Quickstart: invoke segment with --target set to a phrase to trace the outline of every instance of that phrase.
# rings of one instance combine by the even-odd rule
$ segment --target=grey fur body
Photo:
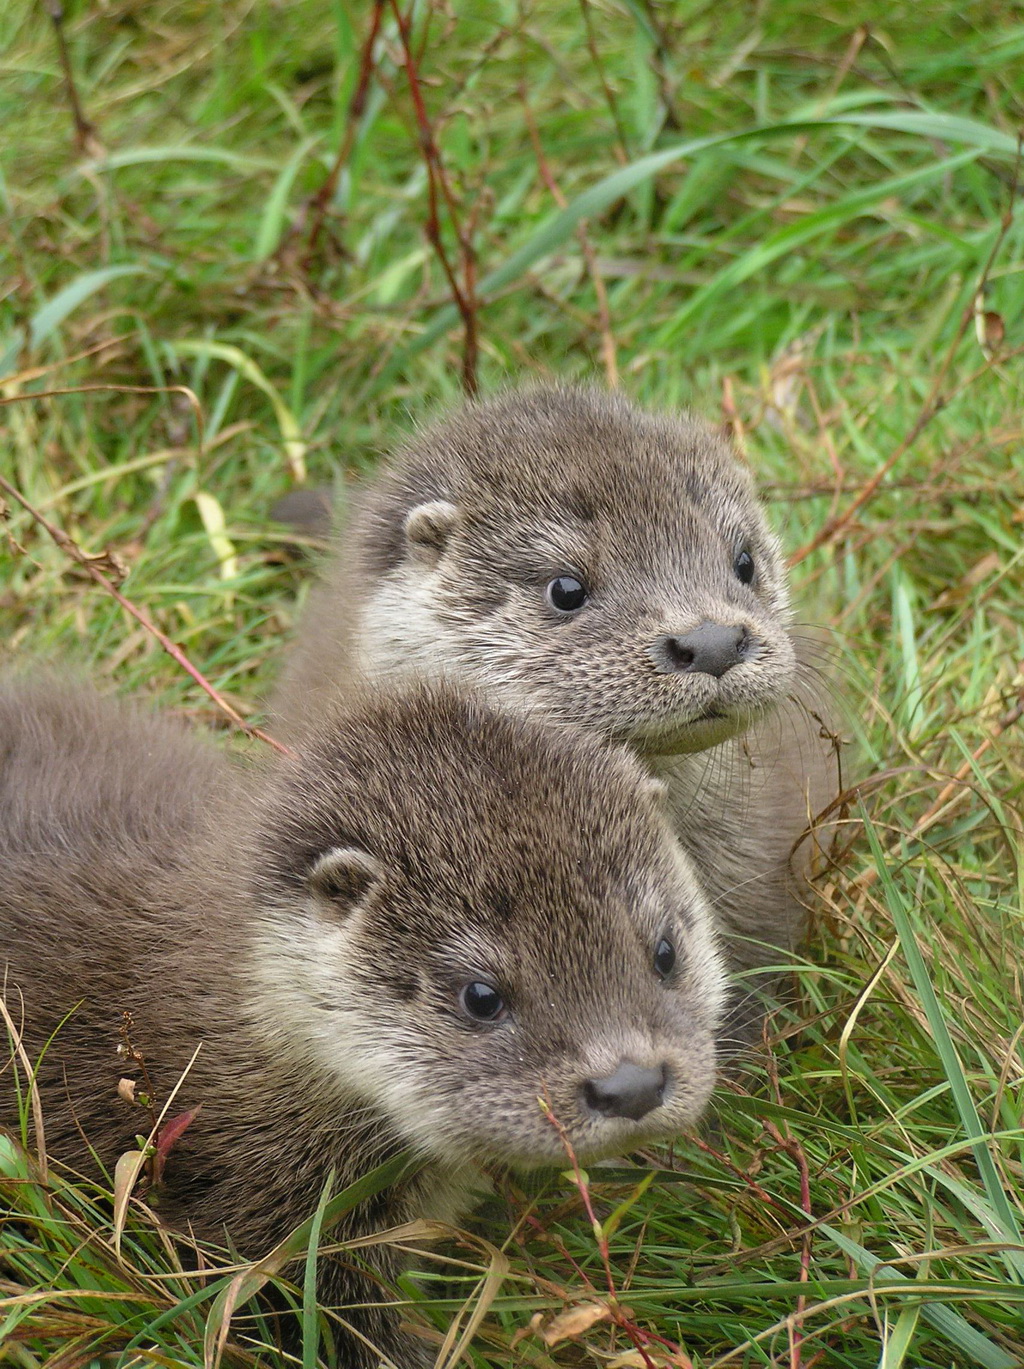
[[[621,398],[587,390],[561,389],[515,393],[460,412],[412,441],[357,500],[321,586],[316,589],[274,704],[278,726],[294,737],[313,724],[331,696],[362,673],[374,679],[409,674],[470,680],[505,705],[524,706],[629,745],[665,783],[678,836],[699,867],[736,969],[750,972],[785,958],[804,934],[806,844],[794,870],[790,853],[809,820],[835,793],[835,765],[819,724],[823,702],[795,648],[784,566],[748,476],[719,435],[693,418],[650,415]],[[708,624],[731,625],[747,652],[719,677],[666,664],[664,645]],[[545,585],[567,574],[586,584],[590,597],[578,613],[558,613],[545,598]],[[741,549],[753,559],[754,579],[745,585],[735,571]],[[772,977],[746,974],[746,984],[765,988]]]
[[[655,789],[628,754],[570,729],[490,708],[447,687],[415,687],[323,711],[295,758],[246,775],[179,726],[60,683],[32,680],[0,686],[0,975],[7,1002],[34,1059],[63,1019],[39,1070],[50,1155],[88,1167],[83,1134],[109,1169],[142,1128],[140,1114],[115,1095],[125,1064],[114,1051],[126,1009],[161,1102],[202,1043],[171,1112],[203,1106],[169,1156],[160,1212],[216,1241],[227,1230],[242,1252],[257,1258],[313,1211],[332,1166],[338,1189],[391,1155],[409,1148],[425,1162],[416,1178],[361,1207],[335,1234],[348,1238],[424,1215],[453,1219],[471,1202],[478,1166],[559,1164],[564,1152],[536,1100],[544,1090],[582,1158],[618,1152],[693,1123],[711,1091],[725,982],[706,906],[690,864],[679,852]],[[369,1274],[322,1256],[320,1294],[402,1369],[432,1363],[433,1354],[387,1310],[351,1307],[387,1298],[374,1279],[394,1280],[397,1259],[384,1245],[368,1252]],[[661,1071],[661,1100],[638,1119],[593,1110],[589,1090],[626,1062]],[[460,986],[480,978],[499,984],[508,1012],[492,1024],[471,1020],[460,1006]],[[665,936],[677,946],[677,968],[660,979],[651,958]],[[0,1123],[15,1123],[11,1063],[0,1075]],[[344,1350],[348,1369],[376,1366],[378,1358],[354,1337]]]

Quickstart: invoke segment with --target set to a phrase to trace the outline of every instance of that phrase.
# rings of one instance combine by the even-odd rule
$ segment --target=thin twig
[[[105,151],[94,124],[86,117],[75,80],[64,30],[65,9],[59,0],[44,0],[44,6],[53,24],[55,32],[66,92],[71,109],[75,131],[75,146],[80,155],[96,158],[102,156]]]
[[[30,367],[20,371],[4,374],[0,379],[5,387],[22,385],[40,378],[52,372],[66,369],[81,361],[95,356],[99,353],[117,346],[134,336],[130,333],[123,333],[104,339],[77,353],[61,357],[54,361]],[[103,365],[110,359],[104,358]]]
[[[265,732],[246,721],[190,661],[183,652],[149,617],[145,612],[125,597],[100,567],[100,563],[117,576],[123,576],[124,570],[117,557],[108,551],[95,557],[87,554],[61,529],[52,523],[37,509],[4,477],[0,475],[0,487],[26,510],[29,514],[48,534],[54,542],[74,563],[78,565],[151,635],[232,722],[248,735],[265,743],[283,755],[292,756],[291,750]]]
[[[312,201],[313,222],[308,236],[304,264],[308,266],[324,228],[328,209],[334,198],[342,171],[349,161],[360,120],[364,112],[374,68],[373,55],[387,0],[375,0],[369,28],[362,50],[357,83],[348,106],[345,130],[338,152],[326,179]]]
[[[402,13],[400,0],[390,0],[398,27],[407,78],[428,176],[428,211],[425,232],[448,281],[452,297],[463,323],[464,335],[462,366],[463,389],[471,398],[478,394],[477,370],[479,353],[476,287],[476,262],[471,229],[463,230],[460,226],[458,209],[448,181],[424,101],[412,47],[410,17]],[[461,285],[443,243],[440,216],[440,200],[444,201],[452,227],[459,245],[463,275]]]
[[[143,386],[114,383],[92,383],[30,392],[0,397],[0,407],[42,399],[83,393],[104,392],[116,392],[130,394],[180,394],[185,396],[193,410],[198,430],[197,446],[199,458],[203,455],[204,425],[201,406],[195,393],[189,387],[181,385],[159,386]],[[5,376],[1,379],[5,385],[32,374],[29,372],[21,372],[16,375]]]
[[[578,0],[581,10],[587,37],[587,44],[594,67],[602,87],[616,131],[618,142],[616,156],[621,166],[629,162],[629,151],[626,137],[615,98],[607,80],[602,66],[594,32],[590,8],[589,0]]]
[[[642,0],[644,18],[652,39],[652,55],[651,64],[658,84],[660,97],[664,110],[663,130],[683,135],[684,125],[675,108],[675,94],[669,77],[668,60],[673,51],[674,45],[663,25],[655,0]]]

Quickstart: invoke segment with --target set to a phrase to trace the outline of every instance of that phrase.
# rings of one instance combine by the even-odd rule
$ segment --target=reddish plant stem
[[[324,228],[328,210],[336,192],[341,173],[350,158],[359,122],[364,112],[374,69],[373,54],[387,0],[374,0],[369,29],[362,48],[358,80],[348,106],[345,130],[340,147],[327,177],[313,201],[313,222],[308,236],[305,262],[307,266]]]
[[[587,37],[587,44],[595,70],[600,81],[616,132],[617,140],[616,157],[621,166],[629,162],[629,152],[626,138],[616,101],[605,74],[597,46],[590,9],[589,0],[579,0],[580,7]]]
[[[413,50],[409,17],[402,12],[399,0],[389,0],[398,26],[406,74],[428,176],[428,211],[425,232],[446,277],[452,297],[463,323],[464,335],[462,366],[462,384],[466,394],[474,398],[478,392],[477,370],[479,353],[476,287],[476,261],[471,232],[461,230],[457,205],[449,184],[424,101]],[[464,280],[460,283],[444,245],[441,232],[440,205],[442,199],[459,245]]]
[[[96,559],[89,556],[61,529],[52,523],[37,509],[4,477],[0,475],[0,487],[28,512],[31,517],[45,530],[57,546],[151,635],[232,722],[247,734],[265,743],[283,755],[292,756],[291,750],[262,730],[247,722],[209,682],[167,635],[161,631],[145,612],[125,597],[96,564]],[[116,563],[108,556],[105,560],[116,568]]]
[[[531,1214],[526,1217],[526,1224],[539,1235],[543,1236],[554,1248],[560,1257],[570,1265],[579,1279],[582,1287],[596,1299],[599,1295],[587,1273],[572,1255],[562,1239],[554,1233],[548,1231],[536,1217]],[[569,1301],[567,1296],[564,1301]]]
[[[557,1118],[550,1106],[545,1106],[545,1115],[558,1133],[561,1142],[571,1165],[578,1190],[597,1242],[604,1272],[609,1296],[613,1303],[617,1301],[617,1295],[610,1263],[608,1242],[593,1209],[588,1186],[585,1180],[571,1141],[564,1127]]]
[[[53,23],[65,87],[74,122],[76,151],[81,155],[101,155],[103,151],[95,126],[86,116],[76,85],[64,28],[65,9],[60,0],[44,0],[44,7]]]
[[[713,1147],[698,1136],[694,1136],[692,1139],[697,1148],[710,1157],[740,1180],[757,1200],[768,1206],[785,1212],[785,1207],[723,1153]]]
[[[804,1150],[800,1143],[788,1133],[784,1134],[769,1121],[764,1121],[763,1126],[780,1150],[792,1157],[797,1165],[799,1173],[801,1207],[809,1219],[813,1218],[811,1203],[809,1168]],[[790,1326],[790,1369],[801,1369],[801,1356],[803,1336],[802,1325],[806,1310],[806,1295],[802,1292],[797,1299],[795,1314]],[[801,1240],[800,1283],[805,1284],[809,1278],[811,1247],[811,1232],[805,1229]]]
[[[570,1163],[579,1194],[593,1231],[601,1260],[608,1292],[608,1305],[614,1324],[625,1333],[633,1344],[646,1369],[656,1369],[645,1347],[653,1340],[669,1348],[681,1369],[692,1369],[692,1365],[680,1348],[658,1335],[646,1332],[626,1316],[620,1305],[611,1265],[608,1240],[594,1210],[587,1181],[580,1166],[569,1135],[551,1108],[546,1096],[540,1100],[543,1113],[557,1133]]]

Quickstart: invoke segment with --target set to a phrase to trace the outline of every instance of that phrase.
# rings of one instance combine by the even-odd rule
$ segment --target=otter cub
[[[805,915],[790,868],[791,847],[831,794],[832,766],[812,714],[822,707],[806,689],[794,647],[784,566],[748,476],[720,437],[701,422],[646,414],[619,396],[578,389],[539,389],[469,407],[419,438],[386,467],[355,508],[336,558],[313,598],[275,703],[279,724],[296,736],[314,724],[338,682],[361,672],[373,678],[414,674],[472,680],[499,700],[577,724],[634,749],[667,785],[675,829],[699,869],[736,968],[766,967],[798,943]]]
[[[225,1233],[254,1258],[313,1212],[332,1167],[339,1189],[385,1158],[410,1148],[424,1164],[413,1181],[358,1208],[337,1233],[347,1239],[418,1216],[454,1217],[469,1204],[477,1166],[563,1164],[562,1143],[537,1102],[543,1094],[582,1158],[620,1152],[692,1124],[712,1089],[723,977],[703,895],[662,814],[660,797],[631,756],[571,729],[504,712],[442,684],[380,693],[323,713],[295,757],[248,776],[173,724],[59,684],[33,681],[0,687],[0,983],[38,1067],[50,1153],[86,1165],[85,1139],[108,1168],[132,1143],[140,1118],[115,1093],[124,1066],[114,1051],[122,1012],[128,1009],[155,1088],[164,1100],[201,1042],[173,1112],[203,1106],[168,1157],[160,1212],[214,1240]],[[368,1271],[322,1256],[320,1297],[341,1306],[352,1330],[340,1358],[351,1369],[378,1365],[378,1350],[403,1369],[434,1358],[382,1302],[379,1280],[395,1277],[395,1256],[382,1246],[365,1253]],[[11,1068],[0,1074],[0,1123],[16,1120]]]

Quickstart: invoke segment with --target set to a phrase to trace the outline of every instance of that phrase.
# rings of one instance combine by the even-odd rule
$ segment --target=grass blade
[[[992,1341],[974,1328],[956,1311],[942,1303],[922,1303],[920,1315],[939,1331],[957,1350],[969,1356],[969,1362],[985,1369],[1017,1369],[1021,1361],[1008,1355]],[[886,1264],[879,1258],[832,1226],[822,1223],[819,1229],[873,1278],[905,1283],[913,1287],[916,1282]]]
[[[28,344],[33,350],[54,335],[67,317],[84,302],[113,281],[122,277],[143,274],[148,269],[141,265],[123,264],[86,272],[61,290],[43,305],[30,320],[28,331]],[[0,377],[15,368],[24,340],[17,338],[8,342],[0,357]]]
[[[1016,1245],[1022,1244],[1021,1232],[988,1146],[989,1134],[981,1121],[935,992],[904,900],[893,879],[876,833],[863,806],[861,813],[874,861],[914,984],[923,1006],[935,1046],[948,1080],[962,1127],[968,1139],[1003,1240]],[[1007,1260],[1012,1276],[1024,1277],[1024,1261],[1008,1252]]]
[[[82,162],[75,169],[75,174],[84,177],[134,166],[182,162],[218,164],[245,171],[274,170],[274,163],[269,159],[212,146],[190,145],[167,145],[162,146],[127,148]]]
[[[267,1255],[234,1278],[218,1297],[210,1311],[206,1325],[204,1359],[207,1369],[216,1369],[225,1345],[234,1311],[254,1296],[285,1266],[308,1252],[315,1228],[318,1234],[327,1231],[347,1213],[364,1201],[412,1174],[419,1165],[406,1152],[383,1163],[327,1201],[317,1213],[298,1226]]]
[[[302,1323],[302,1343],[303,1369],[316,1369],[319,1340],[319,1324],[317,1296],[317,1274],[320,1238],[326,1209],[334,1182],[336,1172],[332,1169],[325,1183],[311,1226],[303,1282]]]
[[[212,357],[224,361],[236,369],[241,375],[265,394],[273,407],[279,426],[287,459],[293,478],[302,484],[306,477],[305,457],[306,447],[298,421],[259,366],[238,347],[209,340],[168,342],[167,347],[174,353],[184,356]]]
[[[645,156],[599,180],[551,218],[501,265],[481,278],[477,293],[483,299],[504,289],[564,243],[582,221],[599,214],[670,165],[710,148],[737,145],[764,139],[789,138],[827,128],[878,128],[907,132],[923,138],[943,137],[966,144],[980,152],[1011,161],[1016,155],[1016,139],[977,121],[945,116],[881,112],[866,114],[845,114],[833,117],[783,122],[727,133],[695,138]],[[382,374],[388,379],[401,370],[408,360],[434,342],[459,320],[457,307],[446,304],[413,342],[394,358]]]
[[[279,245],[287,218],[287,206],[293,185],[304,160],[310,151],[320,140],[314,136],[304,140],[295,150],[285,163],[271,191],[261,218],[253,250],[253,260],[262,261],[272,255]]]

